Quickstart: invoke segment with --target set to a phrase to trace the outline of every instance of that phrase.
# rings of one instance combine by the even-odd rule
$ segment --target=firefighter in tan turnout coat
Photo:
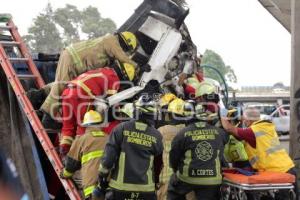
[[[102,118],[100,114],[94,110],[90,110],[85,114],[84,119],[83,126],[87,127],[84,135],[76,137],[66,158],[65,163],[65,167],[62,172],[61,177],[64,178],[71,178],[75,172],[80,169],[82,178],[82,186],[83,192],[85,199],[91,199],[92,192],[97,185],[98,178],[97,177],[100,160],[104,153],[104,150],[108,137],[98,126],[102,122]]]
[[[129,58],[125,52],[131,52],[136,49],[137,45],[137,40],[134,34],[130,32],[123,32],[113,35],[107,35],[103,37],[98,38],[77,43],[71,45],[62,51],[58,64],[56,72],[55,81],[51,86],[50,92],[40,109],[41,109],[49,119],[49,113],[53,117],[56,115],[59,109],[59,98],[67,82],[72,80],[81,74],[87,71],[107,66],[111,63],[111,60],[117,60],[122,63],[128,63],[134,65],[136,68],[137,64]],[[43,118],[43,122],[45,121]]]

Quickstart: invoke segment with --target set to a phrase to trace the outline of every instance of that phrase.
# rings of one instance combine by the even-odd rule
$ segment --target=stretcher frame
[[[289,189],[293,189],[294,187],[292,183],[284,183],[260,184],[252,184],[240,183],[236,183],[232,181],[225,178],[224,177],[223,184],[225,183],[227,185],[238,188],[239,189],[250,191],[257,190],[274,190]]]
[[[271,194],[274,198],[274,192],[280,190],[289,190],[290,194],[289,195],[291,200],[296,200],[296,196],[293,189],[294,189],[294,185],[291,183],[280,183],[260,184],[256,184],[238,183],[234,182],[231,180],[224,178],[222,184],[221,192],[222,194],[222,198],[223,200],[227,200],[231,199],[231,194],[233,197],[233,199],[240,200],[247,200],[246,192],[248,191],[261,193],[263,192]],[[230,187],[225,190],[226,186]],[[228,193],[226,195],[225,191],[226,192]]]

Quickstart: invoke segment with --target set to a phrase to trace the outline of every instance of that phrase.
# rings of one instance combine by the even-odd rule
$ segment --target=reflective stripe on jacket
[[[262,171],[286,172],[294,166],[293,162],[285,150],[280,145],[279,139],[273,123],[269,121],[261,120],[263,121],[258,121],[253,123],[250,127],[255,134],[256,142],[256,148],[251,147],[247,142],[245,145],[245,149],[248,155],[251,166],[255,169]]]
[[[177,134],[173,140],[171,149],[170,154],[170,164],[180,180],[186,183],[196,185],[217,185],[221,184],[222,180],[221,169],[221,161],[223,154],[224,146],[228,139],[228,135],[223,130],[216,127],[210,125],[204,122],[197,122],[190,125],[183,129]]]
[[[89,70],[100,68],[106,66],[110,64],[110,59],[117,59],[122,63],[126,62],[132,64],[136,66],[136,63],[129,58],[123,50],[120,45],[117,36],[108,34],[108,35],[94,39],[79,42],[71,45],[66,48],[70,55],[75,65],[76,74],[81,74]]]
[[[65,166],[64,170],[64,174],[70,176],[77,170],[81,169],[82,180],[83,190],[85,197],[88,197],[93,191],[93,190],[97,184],[98,176],[98,171],[100,160],[104,153],[104,149],[108,136],[104,132],[100,131],[87,131],[85,134],[76,138],[72,144],[71,148],[68,154],[67,154]]]
[[[105,154],[102,159],[100,169],[101,172],[106,173],[111,170],[111,178],[109,184],[110,187],[121,191],[150,192],[155,191],[154,168],[154,157],[162,155],[163,147],[161,134],[153,127],[145,123],[134,120],[121,123],[113,130],[109,138],[109,140],[105,148]]]
[[[109,68],[99,68],[101,69],[91,70],[82,74],[72,81],[70,82],[78,86],[89,96],[94,99],[96,97],[94,96],[105,95],[111,95],[116,94],[119,88],[120,82],[119,78],[113,69]]]

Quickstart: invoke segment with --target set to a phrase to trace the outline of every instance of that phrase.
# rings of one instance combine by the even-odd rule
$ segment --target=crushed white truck
[[[182,93],[182,88],[178,87],[178,76],[181,72],[187,74],[192,73],[197,66],[197,51],[196,47],[192,41],[187,27],[184,22],[185,19],[189,12],[187,5],[183,2],[179,1],[163,0],[145,0],[135,11],[135,13],[120,27],[118,31],[132,31],[137,37],[140,45],[132,58],[140,65],[140,71],[139,78],[135,81],[136,86],[130,88],[108,98],[109,105],[113,105],[126,99],[131,98],[137,94],[144,91],[148,93],[155,93],[158,85],[167,90],[171,89],[178,94]],[[150,71],[145,71],[144,68],[150,68]]]

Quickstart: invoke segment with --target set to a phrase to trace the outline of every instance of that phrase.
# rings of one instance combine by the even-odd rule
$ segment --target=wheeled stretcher
[[[223,173],[224,177],[221,189],[222,199],[225,200],[246,200],[251,199],[255,200],[264,199],[275,199],[275,195],[278,195],[279,190],[280,191],[285,194],[284,199],[291,200],[296,200],[296,196],[294,191],[294,187],[293,183],[295,182],[295,177],[292,175],[287,173],[267,172],[257,172],[256,174],[249,176],[237,173],[226,172]]]

